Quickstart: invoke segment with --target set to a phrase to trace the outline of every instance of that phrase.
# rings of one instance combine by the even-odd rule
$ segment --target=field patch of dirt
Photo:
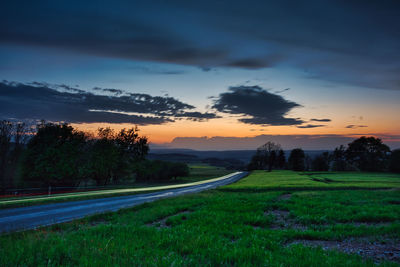
[[[148,223],[147,226],[149,226],[156,227],[160,229],[161,228],[169,228],[171,227],[167,224],[167,220],[170,218],[177,216],[187,214],[192,212],[188,210],[183,210],[177,213],[163,218],[159,220],[155,221],[151,223]],[[186,216],[182,216],[182,220],[186,220]]]
[[[288,229],[288,228],[300,230],[305,230],[308,228],[307,227],[301,224],[297,223],[295,219],[291,218],[290,217],[290,213],[289,211],[281,210],[271,210],[271,211],[264,212],[266,216],[271,215],[274,217],[274,222],[270,225],[270,229],[279,230]]]
[[[327,227],[337,225],[351,225],[357,227],[365,226],[368,227],[381,227],[390,226],[393,222],[384,221],[378,222],[338,222],[334,223],[312,224],[308,224],[307,226],[298,222],[293,216],[290,216],[290,212],[286,210],[275,209],[273,210],[269,210],[264,213],[265,216],[272,216],[274,219],[271,225],[270,224],[270,229],[279,230],[291,229],[302,230],[306,230],[313,227],[318,226]],[[287,198],[291,196],[285,196]]]
[[[283,194],[279,196],[277,200],[280,201],[285,201],[290,199],[292,195],[293,194],[288,193],[287,194]]]
[[[350,239],[346,239],[342,241],[313,240],[295,240],[288,243],[285,245],[290,246],[300,244],[311,247],[320,247],[324,250],[335,250],[343,252],[349,254],[357,254],[365,258],[371,258],[377,263],[383,260],[393,261],[399,263],[400,263],[400,240],[391,239],[387,239],[380,241],[372,241],[365,238],[352,238]]]

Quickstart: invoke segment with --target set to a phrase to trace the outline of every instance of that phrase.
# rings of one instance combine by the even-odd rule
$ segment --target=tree
[[[255,155],[252,156],[250,163],[249,162],[248,169],[249,171],[254,170],[258,170],[263,169],[264,163],[262,155],[257,151]]]
[[[390,150],[387,145],[383,144],[381,139],[373,137],[367,137],[363,136],[355,140],[349,144],[346,153],[346,157],[348,161],[356,166],[362,171],[382,171],[386,168],[386,164]]]
[[[20,160],[21,154],[24,148],[24,146],[27,140],[27,134],[28,130],[25,124],[20,122],[14,123],[4,120],[0,122],[0,184],[2,189],[14,186],[15,182],[16,172],[17,166]]]
[[[322,154],[318,155],[313,159],[312,164],[312,170],[315,171],[327,171],[329,170],[330,162],[330,156],[329,152],[323,152]]]
[[[400,173],[400,149],[395,149],[397,150],[393,150],[390,157],[389,166],[389,171],[393,172]]]
[[[115,139],[121,150],[130,160],[137,161],[143,160],[147,154],[149,150],[148,140],[147,137],[140,137],[138,133],[139,129],[136,127],[128,129],[123,129],[116,135]]]
[[[271,171],[273,167],[276,163],[277,157],[278,154],[281,149],[280,145],[273,142],[268,142],[258,148],[249,165],[249,169],[266,169],[269,171]]]
[[[158,181],[168,181],[180,177],[189,175],[189,167],[184,163],[169,162],[165,161],[157,160],[145,160],[138,162],[134,163],[136,171],[136,180],[141,182]]]
[[[190,172],[188,165],[184,163],[180,162],[175,162],[171,163],[171,174],[172,178],[176,180],[177,178],[178,177],[182,177],[187,176],[191,173]]]
[[[140,137],[138,133],[138,128],[122,129],[117,133],[111,128],[107,127],[108,128],[99,128],[98,131],[97,136],[91,140],[90,144],[89,155],[86,172],[88,176],[97,181],[97,184],[105,185],[111,182],[116,183],[124,176],[128,175],[128,171],[137,171],[134,169],[139,167],[139,164],[132,164],[143,160],[149,151],[148,141],[146,137]],[[128,166],[134,166],[133,169]]]
[[[6,169],[10,153],[11,148],[11,144],[12,130],[13,126],[11,122],[4,120],[0,122],[0,177],[1,187],[4,191],[6,187]]]
[[[291,151],[288,161],[289,166],[292,170],[297,171],[304,171],[305,167],[305,155],[304,151],[300,148],[296,148]]]
[[[85,173],[86,176],[95,180],[98,185],[105,185],[111,181],[116,175],[119,169],[122,159],[122,155],[118,147],[115,142],[115,135],[113,130],[109,128],[98,128],[98,138],[93,139],[89,143],[89,148],[87,152],[87,159]]]
[[[346,159],[346,148],[342,145],[338,146],[340,147],[335,148],[334,153],[333,151],[332,158],[333,164],[332,169],[335,171],[344,171],[348,169],[347,167],[348,165]]]
[[[277,168],[280,169],[284,169],[286,164],[286,159],[284,151],[281,149],[280,149],[277,157],[276,164]]]
[[[43,122],[37,126],[37,133],[28,142],[26,155],[23,162],[23,175],[27,180],[41,185],[52,186],[76,186],[81,179],[82,169],[84,158],[84,150],[86,142],[86,137],[84,133],[73,129],[69,124],[61,124],[45,123]]]

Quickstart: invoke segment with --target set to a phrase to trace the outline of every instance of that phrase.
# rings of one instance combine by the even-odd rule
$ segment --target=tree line
[[[301,148],[296,148],[291,151],[287,161],[285,154],[280,145],[273,142],[269,142],[259,147],[248,166],[249,170],[261,169],[270,171],[273,169],[289,169],[297,171],[367,171],[376,172],[381,171],[400,172],[400,149],[391,151],[389,147],[383,143],[381,139],[373,137],[367,137],[363,136],[350,143],[346,147],[342,145],[338,147],[332,152],[324,152],[312,158],[305,153]]]
[[[18,185],[43,187],[50,186],[62,186],[75,187],[85,182],[94,182],[98,185],[118,184],[126,180],[145,181],[155,181],[176,179],[176,177],[189,175],[189,169],[186,164],[161,161],[150,161],[146,159],[149,149],[148,137],[140,136],[138,128],[122,129],[117,132],[110,128],[99,128],[97,133],[93,134],[75,129],[69,124],[52,123],[40,122],[33,130],[22,123],[14,123],[7,121],[0,121],[0,176],[2,189],[9,188]]]

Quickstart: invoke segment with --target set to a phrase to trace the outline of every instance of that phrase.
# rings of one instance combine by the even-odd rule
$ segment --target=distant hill
[[[215,151],[200,151],[188,149],[151,149],[149,156],[149,159],[156,159],[174,161],[181,161],[189,163],[192,162],[199,162],[205,159],[211,158],[222,159],[234,159],[239,160],[245,163],[250,162],[251,158],[255,153],[255,150],[237,150]],[[318,155],[329,150],[305,150],[306,154],[313,158]],[[284,152],[287,158],[290,154],[290,150]]]
[[[255,152],[254,150],[239,150],[217,151],[201,151],[186,149],[151,149],[149,156],[150,159],[157,157],[157,159],[162,159],[159,157],[165,157],[165,160],[172,160],[167,158],[169,154],[170,155],[178,155],[182,158],[187,157],[189,158],[195,156],[200,161],[207,158],[212,158],[225,159],[229,158],[232,159],[236,159],[248,163]]]
[[[195,155],[186,154],[178,153],[157,153],[151,152],[153,153],[149,153],[147,158],[151,160],[160,160],[167,161],[184,162],[189,163],[200,162],[200,159]]]

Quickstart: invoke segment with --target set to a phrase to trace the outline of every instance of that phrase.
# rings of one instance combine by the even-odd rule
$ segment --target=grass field
[[[197,164],[195,165],[189,165],[190,171],[190,175],[186,177],[178,177],[178,179],[172,181],[161,183],[139,183],[128,186],[120,186],[116,188],[71,193],[59,194],[48,196],[47,195],[37,196],[8,198],[0,199],[0,209],[15,207],[29,206],[33,205],[63,202],[77,200],[83,200],[96,198],[129,195],[141,193],[146,193],[173,188],[176,186],[180,186],[184,184],[195,183],[223,176],[233,172],[220,167],[218,167],[202,164]]]
[[[267,173],[264,171],[255,171],[252,175],[236,183],[226,187],[227,190],[240,190],[244,191],[253,190],[257,191],[270,190],[313,190],[318,189],[322,190],[337,189],[377,189],[400,188],[400,174],[382,173],[339,172],[302,172],[297,173],[290,171],[275,171],[271,173]]]
[[[400,192],[398,188],[399,176],[387,174],[368,174],[352,173],[324,173],[304,175],[287,171],[274,171],[270,173],[258,171],[235,184],[207,192],[162,200],[113,213],[97,215],[77,221],[31,231],[11,234],[0,237],[0,266],[189,266],[376,266],[400,266]],[[343,184],[336,190],[334,185],[327,190],[326,183],[311,180],[316,177],[336,180]],[[390,189],[372,189],[383,187]]]

